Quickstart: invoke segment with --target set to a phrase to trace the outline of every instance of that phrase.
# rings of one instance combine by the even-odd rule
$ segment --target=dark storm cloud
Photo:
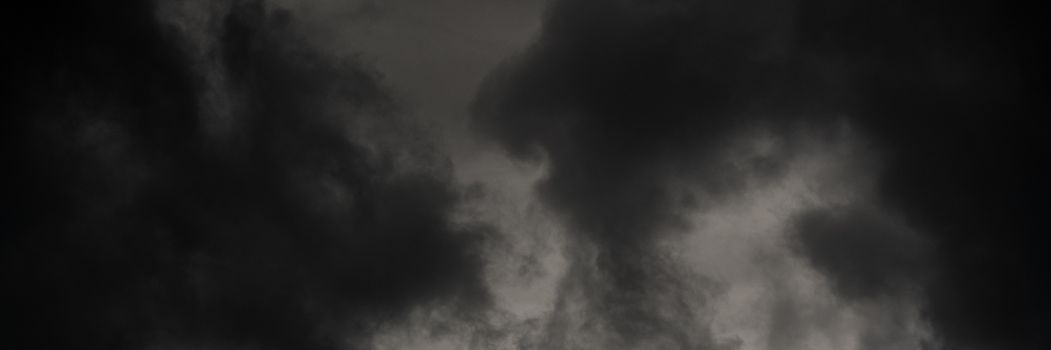
[[[1048,274],[1042,270],[1048,243],[1039,214],[1047,208],[1047,154],[1037,122],[1046,114],[1039,88],[1047,71],[1037,55],[1042,22],[1032,9],[978,2],[883,1],[616,1],[562,0],[551,5],[540,37],[531,49],[512,59],[491,75],[478,94],[476,126],[518,158],[547,159],[550,175],[537,189],[548,205],[565,215],[581,239],[599,246],[598,269],[611,276],[601,300],[618,300],[594,312],[612,320],[646,319],[649,285],[657,283],[645,269],[660,266],[652,243],[678,220],[674,214],[685,203],[703,203],[737,188],[736,176],[706,160],[736,130],[754,125],[789,131],[799,124],[824,126],[834,117],[844,117],[873,145],[883,164],[877,189],[880,200],[931,243],[930,265],[914,255],[912,243],[870,237],[884,229],[862,216],[804,218],[800,236],[807,257],[832,278],[846,297],[873,295],[902,283],[923,291],[924,312],[947,349],[1036,349],[1048,342]],[[695,181],[709,193],[695,201],[681,199],[668,187],[669,179]],[[844,256],[866,241],[872,246],[857,258]],[[913,265],[937,266],[928,279],[912,279],[925,268]]]
[[[871,209],[851,208],[836,208],[808,212],[795,219],[795,240],[803,254],[817,268],[830,278],[835,291],[851,298],[868,298],[912,292],[919,285],[923,284],[932,267],[929,258],[929,243],[905,226],[884,215],[880,215]]]
[[[548,158],[550,175],[539,187],[540,196],[552,207],[565,214],[580,239],[596,244],[595,273],[583,268],[571,268],[568,285],[580,286],[590,304],[589,313],[611,324],[612,333],[623,338],[668,337],[675,348],[710,348],[715,346],[702,323],[690,322],[685,302],[703,297],[703,291],[683,290],[672,281],[686,278],[656,248],[657,238],[681,225],[675,213],[701,204],[696,197],[678,194],[667,185],[671,180],[702,179],[713,196],[736,187],[736,177],[694,165],[713,154],[704,151],[727,141],[726,130],[751,122],[738,118],[775,104],[793,108],[806,103],[807,95],[792,99],[767,93],[768,101],[752,104],[749,94],[797,78],[780,72],[787,63],[776,55],[746,59],[754,45],[767,49],[769,38],[750,35],[752,24],[737,22],[745,12],[731,18],[705,17],[704,4],[564,1],[552,5],[540,40],[533,48],[494,73],[480,91],[478,128],[498,139],[514,156]],[[708,18],[740,33],[709,32]],[[684,340],[682,334],[702,334],[699,344]],[[676,312],[666,313],[660,309],[670,303]],[[572,263],[582,264],[590,258],[577,258]],[[627,342],[620,347],[631,348],[640,344]],[[812,81],[814,85],[828,85],[834,82]]]
[[[33,5],[20,3],[5,11],[4,27],[13,61],[7,83],[18,88],[4,98],[5,194],[3,202],[4,347],[18,349],[246,348],[261,349],[321,349],[366,347],[368,334],[384,322],[400,318],[409,308],[431,302],[455,302],[464,313],[487,303],[477,248],[483,230],[448,221],[461,195],[450,183],[448,165],[395,116],[396,111],[374,73],[352,60],[337,60],[310,49],[288,28],[292,18],[285,12],[251,1],[213,7],[229,11],[217,16],[204,62],[192,59],[177,28],[157,22],[154,8],[146,1],[68,2]],[[227,118],[232,127],[216,135],[213,118]],[[225,89],[222,100],[208,99],[210,89]],[[205,74],[218,74],[224,84],[211,86]]]
[[[909,334],[911,309],[907,306],[929,282],[935,266],[931,253],[931,242],[911,229],[898,218],[870,207],[855,206],[846,208],[838,207],[813,210],[797,215],[791,229],[795,247],[808,262],[826,277],[834,292],[852,303],[868,320],[861,330],[858,346],[862,350],[934,348],[930,340],[915,341]],[[780,336],[779,341],[789,341],[800,333],[799,311],[789,310],[783,316],[787,320],[771,327],[774,335]],[[781,304],[792,305],[787,300]]]

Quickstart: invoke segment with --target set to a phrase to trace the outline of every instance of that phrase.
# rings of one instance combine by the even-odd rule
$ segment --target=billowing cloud
[[[573,266],[587,266],[602,278],[565,282],[590,292],[590,314],[616,326],[610,332],[625,338],[670,332],[685,324],[653,304],[688,288],[665,294],[668,265],[654,244],[683,229],[683,213],[716,207],[752,186],[741,179],[760,173],[777,180],[798,150],[788,141],[770,156],[756,157],[745,170],[721,163],[717,155],[743,133],[764,128],[782,136],[807,132],[819,139],[843,120],[871,147],[872,181],[848,180],[847,186],[871,186],[873,194],[860,203],[800,212],[791,227],[794,251],[829,281],[836,297],[853,304],[894,296],[918,299],[917,313],[930,323],[945,349],[1037,348],[1045,339],[1047,304],[1040,296],[1047,287],[1047,274],[1038,271],[1047,242],[1036,214],[1047,191],[1045,167],[1032,160],[1041,158],[1033,116],[1041,114],[1033,88],[1042,69],[1033,65],[1034,31],[1007,24],[1021,14],[991,3],[944,4],[932,2],[617,1],[564,0],[551,4],[541,33],[532,48],[510,59],[483,84],[476,105],[476,127],[515,157],[548,164],[551,174],[538,185],[538,194],[548,206],[563,214],[576,238],[593,247],[595,254],[579,248]],[[873,331],[867,341],[869,348],[892,348],[893,331]],[[793,325],[807,309],[784,310]],[[700,188],[689,195],[676,186],[683,183]],[[661,330],[629,326],[636,320]],[[706,332],[705,324],[691,324],[693,332]],[[699,300],[693,295],[673,300]]]
[[[160,349],[337,349],[366,347],[374,330],[403,318],[417,305],[444,305],[454,317],[465,317],[488,303],[479,251],[488,226],[453,219],[463,193],[453,185],[447,159],[430,149],[427,140],[404,119],[375,71],[353,58],[331,57],[306,45],[293,28],[290,13],[261,2],[183,2],[152,5],[145,1],[97,3],[69,2],[58,5],[17,5],[17,12],[35,25],[13,48],[21,86],[4,133],[11,153],[6,184],[4,254],[6,346],[12,348]]]
[[[326,1],[116,1],[99,4],[72,1],[44,4],[16,3],[4,13],[10,63],[5,89],[3,243],[5,345],[14,348],[164,349],[721,349],[730,350],[1041,349],[1047,347],[1049,311],[1043,221],[1048,176],[1040,126],[1045,70],[1039,50],[1042,11],[987,2],[770,0]]]
[[[854,208],[835,208],[801,214],[796,225],[797,242],[802,254],[807,257],[814,266],[823,271],[831,279],[836,290],[850,298],[868,298],[890,293],[900,293],[924,284],[924,277],[933,266],[926,259],[930,258],[928,242],[923,242],[922,237],[894,219],[882,216],[864,209]]]

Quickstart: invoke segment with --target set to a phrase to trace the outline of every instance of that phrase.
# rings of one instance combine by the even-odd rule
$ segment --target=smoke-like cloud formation
[[[423,135],[404,120],[376,72],[353,58],[335,58],[308,47],[292,28],[295,20],[288,12],[258,1],[157,3],[141,1],[91,2],[70,1],[59,4],[17,5],[4,16],[21,18],[4,24],[14,43],[9,46],[17,94],[6,100],[4,233],[4,348],[21,349],[328,349],[367,348],[374,330],[405,317],[417,305],[446,304],[454,317],[467,317],[487,303],[479,251],[487,226],[453,220],[463,192],[452,184],[448,161],[430,149]]]
[[[515,157],[547,163],[551,172],[538,186],[539,197],[571,224],[575,239],[591,250],[573,246],[571,271],[562,291],[563,299],[583,294],[585,310],[614,337],[637,339],[667,336],[679,348],[719,348],[718,341],[691,342],[675,336],[681,332],[706,332],[705,323],[683,322],[680,314],[661,309],[688,300],[702,302],[656,245],[681,230],[682,213],[717,206],[745,190],[749,174],[778,179],[798,151],[788,142],[779,155],[755,158],[744,169],[724,166],[716,155],[744,131],[764,128],[786,136],[810,129],[819,139],[843,119],[872,148],[874,190],[865,203],[804,210],[789,227],[792,248],[827,279],[838,299],[857,305],[918,292],[920,316],[932,325],[939,346],[949,349],[1037,349],[1048,342],[1047,272],[1041,271],[1048,242],[1038,216],[1048,192],[1037,118],[1045,112],[1036,89],[1045,71],[1035,56],[1037,20],[1023,10],[985,2],[815,1],[614,1],[563,0],[552,4],[537,42],[491,75],[476,104],[476,126]],[[892,348],[893,332],[866,336],[857,346],[869,349]],[[614,348],[654,348],[650,345],[618,343]],[[807,310],[788,310],[789,325]],[[683,183],[701,188],[694,195],[680,189]]]
[[[3,347],[21,349],[736,349],[743,350],[1044,349],[1051,333],[1043,222],[1048,187],[1042,134],[1044,62],[1040,54],[1041,10],[982,1],[564,0],[217,1],[115,1],[102,2],[15,3],[3,13],[8,67],[4,103],[3,276]]]
[[[930,257],[928,244],[906,226],[894,223],[893,219],[880,217],[873,213],[853,208],[831,209],[803,214],[798,218],[797,227],[798,243],[803,255],[810,259],[812,264],[828,275],[837,291],[850,298],[868,298],[918,287],[931,267],[930,262],[924,261]]]

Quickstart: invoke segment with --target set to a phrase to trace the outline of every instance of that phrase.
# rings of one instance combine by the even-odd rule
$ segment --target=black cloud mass
[[[409,306],[434,300],[461,299],[465,312],[486,302],[475,248],[481,238],[479,229],[453,223],[448,218],[460,195],[449,183],[445,161],[405,143],[377,150],[347,134],[346,121],[390,124],[391,102],[372,72],[353,61],[336,61],[308,49],[289,30],[290,14],[253,2],[235,4],[217,21],[214,48],[205,53],[215,67],[194,63],[174,29],[156,20],[156,9],[142,1],[110,3],[68,2],[59,7],[23,5],[8,12],[7,32],[16,38],[14,72],[19,94],[10,99],[5,141],[8,152],[4,203],[5,349],[136,349],[158,347],[285,349],[335,349],[350,346],[384,320],[398,318]],[[224,114],[210,112],[206,74],[220,74],[230,97]],[[397,166],[397,158],[413,157],[416,170]],[[348,110],[329,111],[330,99],[345,104]],[[221,136],[212,125],[225,122],[233,125]]]
[[[803,125],[825,125],[843,117],[871,142],[885,163],[876,185],[880,201],[920,231],[920,238],[893,232],[901,229],[862,208],[807,212],[795,227],[798,250],[848,299],[865,298],[903,288],[923,289],[922,315],[931,322],[945,349],[1036,349],[1048,346],[1049,321],[1046,226],[1041,219],[1048,197],[1046,150],[1040,125],[1046,114],[1043,89],[1046,67],[1038,56],[1043,23],[1035,9],[990,2],[871,1],[610,1],[564,0],[550,6],[539,41],[490,76],[476,104],[476,126],[518,158],[546,160],[552,169],[538,190],[544,201],[566,215],[584,238],[600,247],[599,270],[611,276],[607,291],[596,297],[614,322],[651,322],[647,317],[663,317],[644,301],[658,298],[653,275],[644,271],[660,258],[652,243],[676,221],[676,207],[698,202],[680,199],[669,178],[700,183],[710,201],[740,186],[736,175],[704,160],[736,130],[757,124],[788,130]],[[623,293],[634,295],[632,302],[605,303]],[[760,168],[777,171],[777,160]]]
[[[355,47],[326,48],[309,21],[341,13],[329,26],[394,18],[413,1],[356,1],[353,12],[331,2],[296,5],[279,1],[154,1],[115,0],[12,3],[4,12],[5,62],[2,228],[2,349],[361,349],[409,347],[389,334],[468,334],[463,346],[424,342],[423,349],[803,349],[813,347],[809,333],[836,332],[834,307],[865,319],[851,349],[1037,350],[1051,348],[1051,280],[1048,273],[1048,202],[1046,61],[1042,53],[1046,13],[1039,8],[994,1],[547,0],[532,41],[518,52],[506,53],[477,85],[469,76],[447,85],[475,87],[460,120],[425,119],[447,131],[465,123],[480,140],[470,152],[447,145],[467,135],[429,131],[413,113],[443,115],[456,103],[441,100],[442,111],[412,110],[378,66],[414,72],[406,63],[383,64]],[[834,140],[845,127],[865,148],[865,169],[834,163],[872,181],[837,178],[859,201],[794,209],[756,261],[798,261],[828,286],[823,304],[798,302],[786,262],[763,265],[774,305],[756,337],[732,328],[719,308],[733,303],[733,279],[690,264],[717,250],[675,243],[706,234],[694,214],[728,211],[746,194],[793,174],[799,158],[818,151],[801,139]],[[510,179],[463,179],[461,170],[499,167],[462,155],[488,151],[543,170],[530,193],[544,210],[496,223],[513,210],[474,205],[501,194]],[[557,249],[528,244],[531,271],[509,274],[552,277],[549,300],[538,291],[512,303],[496,272],[511,258],[492,247],[518,247],[519,226],[544,226],[555,221]],[[726,149],[756,130],[769,130],[786,140],[770,151],[729,166]],[[373,33],[410,33],[436,20],[413,14]],[[483,18],[495,8],[464,1],[443,12]],[[437,16],[443,36],[463,35],[451,18]],[[475,36],[444,48],[474,54]],[[929,328],[930,335],[918,338],[912,318]],[[440,90],[443,82],[427,82],[414,92]],[[733,252],[730,241],[703,240]],[[548,249],[563,260],[549,263]]]

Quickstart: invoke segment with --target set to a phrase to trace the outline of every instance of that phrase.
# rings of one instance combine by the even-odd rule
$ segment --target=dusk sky
[[[4,330],[0,348],[112,350],[605,349],[775,350],[1038,350],[1051,348],[1048,215],[1047,66],[1042,51],[1046,11],[993,1],[743,0],[114,0],[16,3],[4,11],[6,72],[2,270]]]

